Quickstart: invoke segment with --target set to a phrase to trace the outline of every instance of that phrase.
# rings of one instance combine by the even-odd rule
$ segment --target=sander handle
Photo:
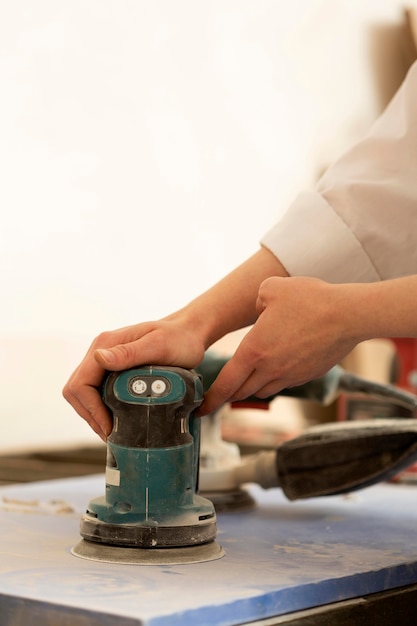
[[[326,424],[310,428],[302,434],[284,443],[275,451],[269,451],[255,455],[237,468],[234,478],[237,483],[256,482],[265,488],[280,486],[289,500],[345,493],[366,487],[394,476],[417,460],[417,396],[393,385],[374,382],[347,372],[337,364],[323,376],[300,386],[283,390],[263,400],[253,396],[242,402],[233,403],[234,406],[266,406],[279,395],[311,400],[327,405],[337,399],[341,392],[352,393],[361,393],[390,400],[394,405],[406,408],[411,413],[407,417],[353,421]],[[209,388],[228,359],[208,352],[198,370],[202,376],[204,392]]]
[[[334,423],[312,427],[303,434],[288,441],[281,445],[276,452],[276,468],[279,485],[290,500],[313,497],[340,494],[357,490],[391,478],[417,461],[417,420],[413,418],[400,419],[390,418]]]
[[[256,483],[265,489],[280,487],[289,500],[293,500],[341,494],[358,490],[391,478],[417,460],[417,420],[412,418],[398,420],[394,418],[335,423],[311,427],[304,433],[284,443],[276,450],[265,450],[243,458],[241,463],[233,470],[233,484]]]
[[[327,406],[336,400],[342,392],[349,393],[361,393],[375,397],[380,397],[391,401],[394,405],[408,409],[413,415],[417,415],[417,395],[393,385],[374,382],[348,372],[337,364],[322,376],[301,385],[283,389],[269,397],[261,399],[253,395],[241,401],[233,402],[231,406],[243,408],[268,408],[270,402],[278,396],[292,397],[297,399],[314,401]],[[213,352],[208,351],[200,365],[196,369],[202,376],[203,386],[205,393],[216,378],[222,368],[230,359],[226,357],[220,357]]]

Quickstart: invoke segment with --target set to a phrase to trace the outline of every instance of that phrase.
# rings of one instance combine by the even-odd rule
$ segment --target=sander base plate
[[[215,541],[195,546],[164,548],[143,548],[114,546],[88,541],[83,539],[71,549],[71,553],[75,556],[88,560],[122,564],[141,565],[177,565],[197,563],[220,559],[225,554],[223,548]]]

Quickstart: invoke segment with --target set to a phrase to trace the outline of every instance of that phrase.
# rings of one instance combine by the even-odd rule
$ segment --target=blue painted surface
[[[78,530],[79,518],[89,500],[103,491],[105,478],[98,476],[0,488],[0,593],[6,598],[15,596],[68,607],[74,607],[113,616],[117,625],[117,616],[134,618],[144,626],[184,626],[188,624],[230,626],[417,582],[417,487],[401,485],[380,485],[351,495],[289,503],[279,490],[264,491],[254,486],[249,489],[259,505],[254,512],[220,515],[218,540],[225,548],[226,556],[220,560],[201,564],[169,566],[141,566],[98,563],[78,559],[70,554],[70,549],[79,539]]]

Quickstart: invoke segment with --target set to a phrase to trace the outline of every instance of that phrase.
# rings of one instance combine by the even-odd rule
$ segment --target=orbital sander
[[[104,381],[103,400],[113,414],[113,428],[107,442],[106,494],[91,500],[80,524],[81,541],[71,550],[74,555],[86,559],[110,562],[153,565],[197,563],[221,558],[225,552],[216,541],[217,525],[214,502],[219,511],[235,511],[255,505],[249,495],[245,498],[241,485],[254,482],[265,488],[280,487],[289,500],[339,494],[360,489],[390,478],[417,460],[417,396],[390,385],[383,385],[357,377],[336,366],[323,377],[296,388],[282,390],[279,394],[316,400],[325,405],[335,399],[340,391],[364,393],[384,398],[407,409],[410,418],[376,419],[317,426],[271,450],[264,451],[241,460],[237,456],[232,462],[213,467],[200,461],[200,420],[193,413],[202,402],[204,393],[224,364],[224,359],[205,358],[197,371],[173,367],[149,366],[110,373]],[[198,494],[200,465],[202,486],[209,499]],[[217,437],[211,436],[211,444],[218,444]],[[258,406],[260,398],[248,398]],[[215,449],[211,461],[218,455]],[[262,401],[268,404],[272,397]]]
[[[103,400],[113,415],[113,428],[107,442],[106,479],[105,495],[91,500],[80,524],[80,533],[83,539],[71,550],[74,555],[86,559],[110,562],[140,564],[181,564],[214,560],[223,557],[223,549],[215,540],[217,529],[215,508],[211,501],[198,494],[200,419],[192,415],[203,399],[203,389],[201,378],[195,371],[174,367],[145,366],[108,374],[103,385]]]

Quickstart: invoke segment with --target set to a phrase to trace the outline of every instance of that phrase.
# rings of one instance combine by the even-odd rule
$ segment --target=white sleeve
[[[299,195],[278,223],[262,238],[261,243],[277,256],[290,275],[310,275],[332,282],[372,282],[417,273],[417,61],[410,70],[404,82],[391,102],[364,138],[328,169],[317,185],[316,191]]]

